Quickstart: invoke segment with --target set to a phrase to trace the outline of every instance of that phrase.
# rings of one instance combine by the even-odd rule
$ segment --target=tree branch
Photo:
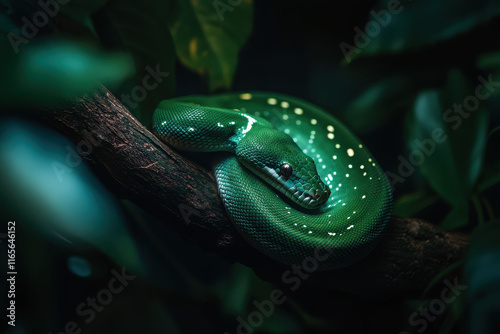
[[[116,194],[131,200],[207,250],[215,252],[232,261],[238,261],[253,267],[259,275],[286,289],[293,290],[282,277],[290,268],[275,262],[248,245],[236,231],[226,214],[219,196],[213,176],[206,168],[194,163],[162,143],[133,117],[123,105],[103,87],[99,92],[83,97],[68,107],[50,112],[49,123],[57,127],[78,144],[90,145],[92,150],[85,158],[105,183],[111,186]],[[433,278],[445,268],[464,257],[468,241],[467,236],[458,233],[441,231],[431,224],[417,219],[392,217],[385,235],[376,250],[359,263],[344,269],[326,272],[317,272],[300,279],[302,284],[301,291],[324,291],[328,290],[375,296],[384,295],[415,297],[419,295]]]

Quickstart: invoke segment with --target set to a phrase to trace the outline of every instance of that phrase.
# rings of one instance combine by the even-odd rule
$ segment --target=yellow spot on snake
[[[316,125],[317,124],[317,120],[315,119],[311,119],[311,123],[312,125]]]
[[[347,151],[348,156],[351,157],[355,154],[354,153],[353,149],[349,148]]]
[[[277,104],[277,100],[274,98],[269,98],[267,101],[267,103],[271,105],[275,105]]]
[[[334,131],[334,127],[332,125],[328,125],[327,128],[327,129],[329,132],[333,132]]]
[[[285,101],[281,102],[281,107],[284,108],[288,108],[289,107],[289,103]]]
[[[282,116],[283,120],[288,120],[289,116],[286,114],[285,114]]]
[[[300,108],[295,108],[294,112],[296,113],[294,114],[301,115],[303,114],[303,110]]]
[[[334,134],[332,133],[328,133],[327,137],[330,139],[334,139]]]
[[[248,93],[244,93],[240,95],[240,99],[244,100],[248,100],[252,99],[252,94]]]

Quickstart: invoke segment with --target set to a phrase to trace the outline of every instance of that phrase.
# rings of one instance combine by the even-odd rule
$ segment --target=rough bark
[[[215,181],[209,170],[191,161],[165,145],[135,119],[129,112],[110,92],[104,89],[79,100],[70,106],[51,111],[47,121],[62,131],[77,144],[91,146],[91,152],[85,158],[101,178],[118,196],[128,198],[207,250],[215,252],[231,261],[239,261],[252,267],[262,277],[276,283],[285,290],[293,291],[294,285],[283,281],[283,276],[290,268],[276,263],[258,252],[244,241],[235,230],[228,218],[218,195]],[[372,296],[389,296],[418,297],[433,278],[445,268],[463,258],[468,242],[467,236],[458,233],[442,231],[430,223],[417,219],[392,217],[385,235],[376,250],[356,265],[340,270],[307,274],[307,278],[300,278],[300,291],[306,294],[330,292],[335,293],[351,293]]]

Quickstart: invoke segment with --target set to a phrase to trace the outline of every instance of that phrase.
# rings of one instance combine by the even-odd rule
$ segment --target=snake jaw
[[[319,180],[318,179],[319,184],[324,189],[318,188],[314,188],[306,190],[301,186],[297,187],[295,183],[290,179],[292,178],[301,179],[295,175],[290,178],[280,175],[273,169],[268,167],[264,167],[264,171],[265,171],[261,177],[268,182],[271,186],[279,191],[291,200],[301,206],[307,209],[316,209],[323,205],[328,199],[330,195],[330,189]]]
[[[322,190],[313,189],[308,192],[304,191],[298,198],[298,200],[302,202],[302,206],[310,208],[315,208],[319,207],[325,203],[328,199],[330,195],[330,193],[329,189],[324,191]]]

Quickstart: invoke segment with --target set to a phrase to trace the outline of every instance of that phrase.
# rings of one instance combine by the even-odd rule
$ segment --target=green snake
[[[191,96],[161,101],[153,116],[153,131],[166,144],[182,151],[207,152],[219,152],[223,158],[215,165],[214,171],[220,195],[230,218],[239,233],[254,247],[284,265],[300,265],[305,261],[315,259],[317,270],[329,270],[348,266],[360,260],[372,251],[380,239],[392,211],[392,191],[384,173],[365,146],[341,123],[322,109],[304,101],[284,95],[264,93],[230,93],[212,96]]]

